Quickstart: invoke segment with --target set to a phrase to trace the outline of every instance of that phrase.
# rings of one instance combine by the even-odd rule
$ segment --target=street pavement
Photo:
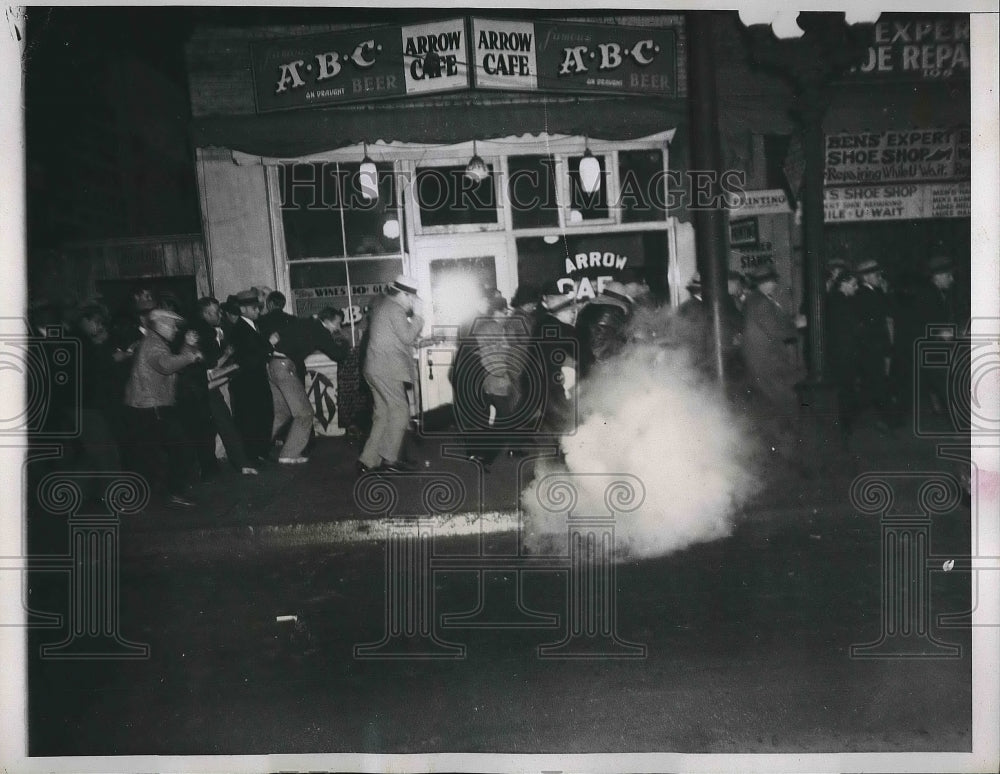
[[[403,493],[394,509],[361,508],[354,496],[357,441],[320,439],[307,466],[267,466],[257,479],[227,473],[195,490],[199,508],[177,512],[153,507],[121,520],[119,636],[149,646],[148,659],[86,661],[39,658],[39,647],[66,638],[65,630],[40,628],[30,631],[29,747],[31,755],[234,754],[325,752],[748,752],[963,751],[971,749],[971,638],[967,626],[944,626],[937,616],[971,609],[970,574],[929,566],[928,621],[920,647],[941,657],[940,642],[956,646],[947,658],[854,658],[850,646],[879,641],[884,628],[883,527],[879,516],[859,513],[847,497],[852,479],[863,472],[955,470],[953,463],[936,458],[932,444],[902,432],[892,438],[863,428],[845,451],[836,443],[817,466],[774,460],[765,490],[738,513],[732,535],[660,557],[622,562],[614,568],[615,636],[599,659],[547,657],[543,646],[564,642],[575,615],[565,562],[479,571],[452,559],[516,551],[517,493],[530,461],[502,458],[485,476],[469,461],[442,458],[437,442],[412,445],[408,453],[429,475],[455,474],[467,493],[435,527],[434,568],[411,601],[429,600],[425,636],[396,639],[395,659],[376,647],[399,622],[391,611],[385,514],[424,516],[418,497]],[[928,521],[933,557],[967,556],[973,518],[965,502]],[[27,598],[35,611],[65,611],[68,583],[59,573],[32,573]],[[904,492],[896,508],[901,513],[918,513],[914,492]]]

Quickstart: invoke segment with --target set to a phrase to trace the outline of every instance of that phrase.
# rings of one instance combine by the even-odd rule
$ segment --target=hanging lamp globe
[[[465,177],[470,180],[478,183],[485,179],[489,176],[489,169],[484,160],[477,153],[475,140],[473,143],[473,155],[466,167],[465,172]]]
[[[586,193],[591,194],[599,190],[601,185],[601,169],[599,161],[591,152],[589,148],[587,148],[580,162],[579,171],[581,186]]]

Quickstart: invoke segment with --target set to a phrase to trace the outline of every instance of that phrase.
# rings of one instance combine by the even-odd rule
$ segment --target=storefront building
[[[290,28],[199,30],[187,47],[200,194],[212,290],[219,298],[255,284],[283,290],[295,314],[306,315],[330,305],[345,309],[352,337],[358,341],[366,307],[401,270],[418,278],[429,333],[448,336],[474,312],[474,289],[492,285],[510,300],[520,284],[556,280],[583,299],[594,296],[612,276],[626,268],[642,271],[655,291],[674,302],[694,265],[693,242],[682,236],[678,247],[679,216],[668,195],[673,144],[686,115],[683,18],[679,15],[570,19],[429,15],[411,24]],[[451,401],[439,348],[436,363],[421,362],[424,408]]]
[[[426,303],[427,333],[450,336],[474,308],[473,288],[493,285],[509,300],[519,285],[557,279],[583,299],[594,296],[616,271],[639,269],[662,300],[678,304],[697,265],[690,210],[692,183],[683,173],[689,153],[685,24],[683,13],[563,18],[526,11],[500,14],[429,12],[394,15],[394,22],[198,29],[187,52],[209,287],[220,298],[255,284],[282,290],[299,316],[329,305],[343,308],[356,343],[364,326],[364,308],[400,270],[416,277]],[[960,14],[886,14],[863,30],[869,37],[853,70],[835,78],[824,118],[825,255],[856,262],[875,256],[897,284],[922,282],[924,265],[934,252],[945,252],[957,262],[959,283],[969,283],[969,16]],[[801,125],[795,121],[794,77],[758,64],[760,43],[734,13],[718,13],[713,20],[723,174],[737,173],[744,194],[729,213],[729,268],[744,272],[769,262],[777,266],[791,309],[803,302],[802,185],[804,166]],[[449,402],[448,358],[438,348],[433,362],[421,353],[421,393],[425,409]]]

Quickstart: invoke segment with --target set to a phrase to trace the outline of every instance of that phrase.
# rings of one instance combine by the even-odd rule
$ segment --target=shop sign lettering
[[[927,181],[970,178],[971,134],[969,126],[952,129],[923,129],[846,133],[826,135],[825,180],[826,185],[914,181]]]
[[[469,82],[465,24],[463,18],[447,21],[401,27],[403,62],[403,68],[407,94],[432,92],[467,87]]]
[[[970,14],[948,14],[929,16],[916,16],[900,14],[884,14],[874,26],[872,39],[861,64],[851,69],[852,75],[859,78],[888,77],[934,80],[969,76]]]
[[[533,90],[537,88],[537,67],[534,23],[472,19],[472,30],[476,71],[476,87],[483,88]]]
[[[824,217],[826,223],[910,219],[970,217],[971,186],[968,182],[940,184],[911,184],[835,187],[827,188],[824,193]]]
[[[546,89],[565,91],[625,93],[676,96],[676,46],[673,29],[635,28],[605,25],[529,23],[473,19],[477,87],[507,89]]]

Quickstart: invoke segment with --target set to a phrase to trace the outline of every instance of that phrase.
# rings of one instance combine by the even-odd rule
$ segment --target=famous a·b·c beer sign
[[[294,38],[256,42],[251,45],[251,59],[257,108],[258,112],[357,102],[468,88],[469,80],[465,20],[459,19],[408,26],[374,27]]]

